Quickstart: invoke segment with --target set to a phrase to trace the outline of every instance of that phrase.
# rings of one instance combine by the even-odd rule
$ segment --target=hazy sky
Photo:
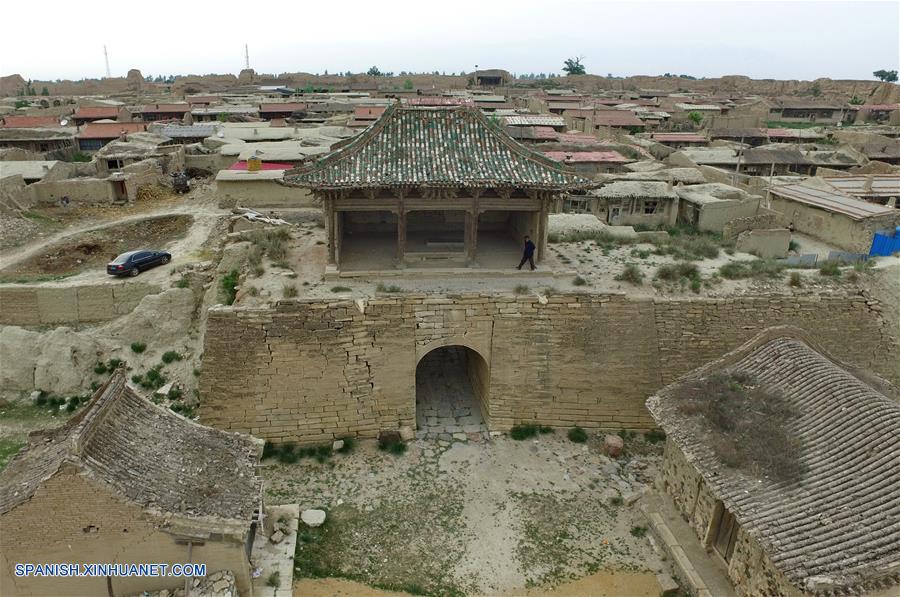
[[[236,73],[244,66],[244,43],[249,44],[250,64],[258,73],[364,71],[375,64],[383,71],[458,71],[497,67],[517,73],[559,72],[565,57],[581,55],[590,74],[628,75],[673,73],[712,77],[738,73],[756,78],[813,79],[818,77],[871,79],[874,69],[897,69],[900,58],[900,0],[815,2],[750,1],[685,2],[681,1],[516,0],[343,0],[319,2],[292,0],[193,2],[182,0],[151,0],[144,2],[85,3],[5,1],[0,24],[0,74],[18,73],[32,79],[99,77],[105,75],[103,44],[107,45],[112,76],[124,76],[129,68],[139,68],[143,74]]]

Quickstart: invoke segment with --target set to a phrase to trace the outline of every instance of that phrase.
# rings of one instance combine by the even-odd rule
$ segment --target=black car
[[[163,251],[145,250],[140,250],[136,251],[131,251],[121,254],[114,260],[107,265],[107,273],[111,275],[122,276],[126,275],[131,276],[136,276],[142,271],[157,265],[170,263],[171,259],[171,254]]]

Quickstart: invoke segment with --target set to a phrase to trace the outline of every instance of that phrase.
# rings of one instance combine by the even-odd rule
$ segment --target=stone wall
[[[31,326],[49,324],[72,324],[108,321],[131,312],[145,295],[161,292],[158,287],[143,283],[122,283],[81,286],[9,285],[0,287],[0,325]]]
[[[766,229],[774,228],[778,222],[778,214],[774,212],[760,210],[760,213],[753,216],[738,218],[732,220],[724,224],[722,231],[722,235],[723,239],[728,240],[736,237],[742,232],[761,228]]]
[[[711,546],[716,532],[715,523],[723,507],[697,469],[687,461],[683,453],[670,439],[666,443],[664,456],[657,481],[659,488],[672,499],[677,509],[685,519],[703,546],[710,550],[710,557],[716,557]],[[739,597],[799,597],[800,591],[793,587],[774,565],[757,540],[748,533],[740,526],[731,559],[727,562],[727,573]]]
[[[209,310],[201,385],[201,419],[207,424],[276,441],[320,442],[352,433],[370,437],[382,429],[415,424],[415,366],[425,354],[440,346],[464,346],[480,354],[487,366],[486,409],[491,430],[506,430],[516,423],[536,422],[561,428],[569,427],[647,429],[655,426],[643,403],[659,387],[733,349],[766,328],[787,323],[803,328],[837,357],[893,380],[900,379],[900,358],[875,303],[860,297],[739,297],[726,299],[642,300],[616,295],[567,294],[541,298],[529,296],[407,294],[379,297],[358,304],[350,300],[286,301],[265,310],[222,307]]]

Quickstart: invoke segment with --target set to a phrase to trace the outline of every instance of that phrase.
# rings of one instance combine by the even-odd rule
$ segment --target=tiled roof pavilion
[[[499,187],[561,191],[586,187],[591,183],[550,159],[525,147],[489,121],[478,109],[467,107],[409,107],[395,104],[388,108],[379,120],[347,144],[308,164],[286,173],[285,184],[316,189],[379,188],[411,186],[473,188],[478,187]]]
[[[712,492],[763,547],[776,568],[798,589],[815,594],[842,595],[861,594],[874,586],[889,586],[900,582],[900,405],[879,390],[892,391],[886,383],[873,378],[871,382],[885,385],[876,389],[813,348],[798,329],[774,327],[736,350],[664,388],[646,402],[651,414],[709,485]],[[671,395],[679,387],[719,371],[750,373],[764,388],[776,390],[800,415],[788,424],[789,431],[803,442],[798,458],[808,470],[799,480],[782,482],[757,478],[721,463],[708,443],[705,425],[697,417],[680,412]]]

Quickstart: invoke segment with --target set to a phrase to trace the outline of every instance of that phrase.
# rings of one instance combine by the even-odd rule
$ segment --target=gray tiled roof
[[[809,346],[798,331],[775,329],[658,392],[646,402],[651,413],[744,528],[761,543],[776,567],[797,587],[816,594],[855,594],[866,587],[900,582],[900,405]],[[721,464],[705,439],[704,425],[695,417],[680,412],[670,396],[677,387],[721,370],[750,373],[766,388],[777,390],[800,414],[785,425],[801,441],[800,460],[807,470],[799,480],[781,482],[755,477]]]
[[[454,187],[515,187],[554,190],[580,188],[592,184],[558,163],[518,143],[497,126],[492,125],[478,109],[464,107],[442,108],[422,108],[392,105],[378,121],[346,145],[307,165],[286,173],[285,182],[290,185],[314,188],[367,188],[415,185]]]
[[[257,474],[262,442],[251,437],[213,429],[191,422],[141,397],[128,387],[122,372],[118,370],[81,411],[60,428],[31,435],[28,446],[13,458],[0,474],[0,515],[29,499],[65,463],[79,467],[84,473],[129,501],[144,507],[189,518],[195,517],[248,524],[260,502],[261,480]]]

